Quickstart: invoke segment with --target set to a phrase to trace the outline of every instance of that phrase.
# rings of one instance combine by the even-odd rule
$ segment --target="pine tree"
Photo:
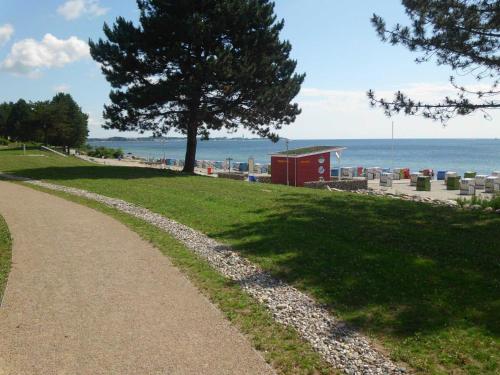
[[[33,112],[31,118],[31,129],[29,133],[29,140],[38,141],[50,145],[69,147],[78,147],[84,144],[87,138],[88,132],[88,115],[84,113],[74,100],[70,94],[58,93],[49,101],[41,101],[33,103]]]
[[[50,103],[51,110],[54,115],[52,122],[52,135],[51,144],[59,145],[69,147],[78,147],[84,144],[88,135],[88,115],[82,112],[82,110],[74,100],[70,94],[63,93],[59,93],[54,96]]]
[[[19,141],[29,141],[31,132],[30,125],[31,125],[32,105],[24,100],[20,99],[15,103],[12,106],[8,119],[6,123],[5,132],[7,136],[14,140]]]
[[[290,59],[291,44],[280,40],[280,33],[285,23],[274,16],[274,3],[268,0],[137,0],[140,13],[140,26],[119,17],[112,27],[103,25],[107,40],[90,41],[91,53],[94,59],[101,64],[103,73],[112,86],[110,97],[112,104],[105,106],[104,115],[107,129],[151,131],[156,135],[166,134],[172,128],[187,136],[187,143],[184,172],[193,173],[195,164],[197,136],[208,138],[210,131],[225,129],[233,132],[241,126],[260,136],[277,140],[276,130],[295,121],[300,111],[297,104],[291,102],[299,91],[305,75],[295,74],[296,62]]]
[[[446,123],[451,118],[457,115],[467,115],[477,111],[482,111],[486,117],[490,117],[487,111],[500,108],[499,96],[500,70],[500,1],[496,0],[401,0],[411,21],[411,26],[397,25],[391,29],[387,29],[385,21],[379,16],[373,15],[372,22],[381,40],[396,45],[402,45],[413,51],[423,53],[415,62],[420,63],[435,59],[438,65],[447,65],[462,76],[470,73],[477,81],[488,82],[487,88],[481,90],[468,88],[459,84],[454,76],[450,77],[451,84],[457,89],[457,97],[447,97],[438,103],[427,103],[413,100],[398,90],[393,100],[379,99],[371,89],[368,94],[371,104],[383,108],[387,115],[402,112],[409,115],[419,115]]]
[[[29,103],[22,99],[14,103],[0,103],[0,137],[8,137],[17,141],[40,142],[49,145],[71,147],[78,147],[84,144],[87,138],[88,132],[88,117],[69,94],[59,93],[52,98],[52,100],[32,102]]]
[[[33,111],[32,115],[31,124],[32,124],[29,136],[32,141],[42,142],[48,147],[51,143],[52,139],[52,135],[54,127],[54,122],[56,121],[57,115],[54,109],[51,105],[50,101],[40,101],[33,103]]]
[[[7,133],[8,122],[10,114],[14,105],[14,103],[10,102],[3,102],[5,103],[0,103],[0,137],[2,137],[6,138],[10,135]]]

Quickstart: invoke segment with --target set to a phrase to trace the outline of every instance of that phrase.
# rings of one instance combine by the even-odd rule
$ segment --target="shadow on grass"
[[[234,243],[237,250],[266,266],[276,275],[310,291],[318,298],[343,314],[351,323],[374,332],[404,337],[420,332],[437,331],[451,326],[480,327],[495,337],[500,334],[500,246],[498,238],[500,218],[490,215],[457,212],[447,208],[432,208],[427,205],[384,199],[373,199],[357,196],[334,195],[330,197],[291,193],[282,195],[272,209],[260,209],[253,211],[261,220],[243,224],[235,224],[228,230],[215,233],[215,237]]]
[[[14,175],[28,177],[36,179],[55,180],[63,181],[66,180],[80,180],[84,179],[91,180],[104,180],[115,179],[126,180],[165,177],[189,177],[194,175],[170,170],[164,170],[151,168],[118,166],[92,165],[87,166],[51,167],[46,167],[27,169],[18,169],[11,171],[5,170]]]
[[[461,212],[451,209],[387,199],[376,199],[356,195],[312,193],[305,189],[291,189],[275,190],[264,196],[255,194],[251,188],[241,184],[231,190],[219,183],[210,188],[201,184],[195,193],[188,191],[178,203],[186,206],[186,212],[177,217],[180,221],[187,220],[212,221],[216,224],[209,226],[210,235],[230,243],[239,251],[280,277],[300,287],[341,313],[347,321],[374,333],[408,337],[418,333],[438,332],[451,327],[478,328],[494,338],[500,336],[500,215],[471,212]],[[15,174],[35,178],[61,181],[68,180],[129,180],[162,177],[190,176],[178,172],[139,168],[91,166],[52,167],[15,170]],[[201,217],[208,207],[213,216]],[[219,205],[202,206],[211,201],[219,201]],[[226,200],[220,198],[226,194],[232,196]],[[132,188],[124,183],[123,190]],[[158,203],[151,201],[151,207]]]

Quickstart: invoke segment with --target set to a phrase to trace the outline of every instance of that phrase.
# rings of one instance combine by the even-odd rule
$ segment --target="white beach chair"
[[[393,173],[382,173],[382,174],[380,177],[380,186],[387,187],[392,187],[393,183],[393,177],[394,177]]]
[[[465,178],[460,181],[460,195],[475,195],[475,179],[473,178]]]
[[[340,173],[341,171],[341,178],[346,179],[352,179],[354,176],[354,168],[352,167],[342,167]]]
[[[393,180],[400,180],[401,178],[401,170],[403,169],[399,168],[394,168],[392,173],[393,175]]]
[[[495,184],[500,184],[500,177],[498,176],[489,176],[486,178],[485,187],[485,192],[488,193],[495,193]]]
[[[476,175],[475,180],[475,188],[478,189],[484,189],[485,187],[486,180],[488,176],[486,175]]]
[[[418,177],[424,176],[423,175],[423,173],[417,172],[416,173],[412,173],[410,176],[410,186],[416,186],[417,184]]]

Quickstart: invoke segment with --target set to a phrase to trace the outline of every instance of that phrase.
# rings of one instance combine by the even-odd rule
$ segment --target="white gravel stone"
[[[175,221],[149,210],[121,200],[82,190],[18,177],[0,173],[5,178],[17,180],[48,189],[67,193],[96,201],[143,220],[165,231],[181,242],[192,251],[208,261],[212,267],[225,276],[239,283],[243,289],[271,311],[276,321],[296,329],[300,335],[334,367],[342,370],[348,374],[402,374],[408,371],[392,361],[374,347],[367,338],[349,327],[342,321],[331,315],[329,311],[295,288],[273,277],[233,251],[230,247],[219,243],[203,234]]]

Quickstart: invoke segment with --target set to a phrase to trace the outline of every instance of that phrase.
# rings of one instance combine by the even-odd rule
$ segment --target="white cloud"
[[[109,8],[102,7],[99,2],[99,0],[69,0],[57,8],[57,12],[61,15],[67,20],[73,20],[78,18],[84,15],[95,17],[101,16],[105,14],[109,11]]]
[[[57,12],[68,20],[72,20],[78,18],[84,13],[85,7],[85,2],[82,0],[70,0],[58,7]]]
[[[0,26],[0,47],[7,43],[11,38],[14,32],[14,30],[13,26],[9,24],[5,24],[5,25]]]
[[[417,116],[410,116],[398,115],[391,119],[385,116],[381,108],[371,108],[365,91],[357,90],[328,90],[313,88],[303,88],[297,99],[299,104],[303,111],[294,124],[284,127],[280,132],[281,136],[293,139],[350,139],[391,138],[391,122],[394,121],[396,137],[401,138],[489,138],[500,137],[500,111],[491,111],[492,120],[485,120],[481,113],[468,116],[454,118],[444,127],[439,123]],[[447,95],[452,97],[456,95],[456,90],[446,83],[441,84],[421,83],[391,90],[377,91],[377,96],[389,99],[393,97],[394,92],[399,89],[413,98],[429,102],[438,101]],[[488,86],[475,85],[468,88],[484,90]]]
[[[70,88],[70,86],[66,84],[61,84],[53,87],[54,91],[57,93],[65,93],[69,92]]]
[[[89,113],[89,116],[88,123],[90,127],[98,128],[99,127],[104,123],[104,121],[101,116],[97,116],[93,113]]]
[[[105,15],[110,9],[111,8],[105,8],[101,6],[100,5],[98,0],[94,0],[96,1],[88,1],[87,4],[87,13],[91,15],[96,17]]]
[[[18,42],[13,45],[9,54],[4,61],[0,64],[0,68],[6,71],[22,75],[35,76],[39,74],[42,69],[55,68],[59,68],[70,63],[89,57],[89,47],[87,43],[73,36],[65,40],[59,39],[51,34],[46,34],[40,42],[33,39],[25,39]]]

